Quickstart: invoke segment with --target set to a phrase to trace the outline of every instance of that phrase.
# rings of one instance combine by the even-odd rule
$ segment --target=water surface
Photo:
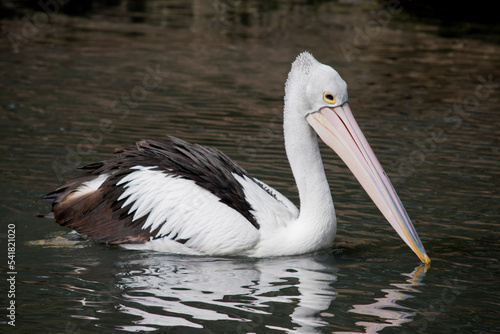
[[[499,106],[500,46],[476,39],[444,38],[433,34],[434,27],[400,21],[404,12],[392,14],[388,25],[372,31],[373,10],[381,10],[375,3],[256,1],[241,2],[151,1],[144,8],[100,7],[86,17],[57,14],[15,49],[6,37],[0,41],[0,115],[1,119],[0,164],[2,282],[7,279],[7,236],[9,223],[16,226],[16,332],[96,333],[100,332],[245,333],[500,333],[499,232]],[[341,161],[322,144],[323,158],[336,207],[339,226],[335,244],[327,251],[293,257],[265,259],[185,257],[158,253],[133,251],[93,244],[36,215],[48,211],[48,206],[35,201],[73,175],[79,165],[108,158],[114,149],[144,138],[163,138],[172,135],[222,150],[258,178],[275,187],[298,204],[296,190],[284,153],[281,123],[283,86],[292,61],[302,50],[310,50],[318,60],[336,67],[348,84],[351,108],[407,209],[433,263],[425,267],[395,233]],[[2,31],[22,34],[23,20],[3,20]],[[7,283],[0,284],[3,307],[9,304]],[[369,32],[368,39],[359,40],[358,29]],[[32,21],[34,12],[27,11],[22,14]],[[2,327],[9,319],[2,313]]]

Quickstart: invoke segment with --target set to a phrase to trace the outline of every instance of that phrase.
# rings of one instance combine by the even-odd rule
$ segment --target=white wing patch
[[[251,179],[246,176],[243,177],[233,173],[233,175],[236,179],[243,187],[246,199],[253,209],[252,213],[261,227],[260,231],[264,234],[268,234],[272,233],[298,218],[299,211],[293,203],[273,188],[256,179]],[[267,191],[263,189],[264,187]]]
[[[224,255],[241,253],[254,247],[259,242],[259,231],[245,218],[235,210],[220,202],[218,197],[189,180],[166,174],[153,167],[136,166],[131,169],[136,170],[117,182],[118,186],[123,185],[124,191],[117,201],[125,199],[122,208],[132,204],[128,213],[133,215],[133,221],[149,214],[142,228],[153,230],[160,229],[154,238],[175,239],[187,240],[183,246],[177,242],[161,242],[152,239],[152,248],[158,250],[159,245],[166,251],[191,253],[195,250],[203,254],[214,255]],[[187,248],[182,252],[182,247]]]
[[[94,179],[86,182],[84,182],[73,192],[71,196],[81,196],[94,191],[97,190],[108,177],[110,175],[106,174],[102,174],[100,175]]]

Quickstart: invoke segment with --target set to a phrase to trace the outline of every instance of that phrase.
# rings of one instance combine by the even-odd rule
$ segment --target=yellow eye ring
[[[334,95],[329,92],[324,92],[323,97],[323,99],[326,103],[330,104],[334,104],[336,103],[336,99]]]

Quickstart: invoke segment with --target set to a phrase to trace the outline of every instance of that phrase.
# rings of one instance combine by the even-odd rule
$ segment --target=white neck
[[[336,222],[333,201],[321,158],[316,134],[305,118],[304,113],[297,110],[305,107],[300,105],[300,101],[293,99],[285,99],[284,124],[285,147],[287,155],[298,189],[300,201],[300,216],[294,224],[301,242],[308,243],[311,250],[330,246],[335,236],[336,230]]]

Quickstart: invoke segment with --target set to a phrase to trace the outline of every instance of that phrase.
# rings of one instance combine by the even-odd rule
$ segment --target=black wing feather
[[[169,140],[142,140],[131,146],[115,150],[116,157],[106,161],[93,163],[80,167],[85,173],[69,181],[63,186],[43,197],[42,200],[52,201],[52,210],[57,223],[72,228],[96,241],[108,243],[137,242],[150,240],[155,237],[159,228],[154,231],[141,229],[148,216],[132,221],[133,214],[127,214],[132,204],[122,208],[125,199],[117,200],[124,191],[125,184],[116,185],[122,178],[135,171],[133,166],[154,167],[159,171],[193,181],[199,186],[209,191],[220,199],[220,201],[242,214],[256,229],[261,228],[252,213],[252,208],[245,198],[243,187],[235,178],[234,174],[254,179],[249,174],[223,153],[216,149],[190,143],[174,137],[169,137]],[[90,181],[103,174],[110,175],[98,190],[81,196],[74,196],[76,189],[85,182]],[[186,243],[185,239],[178,239],[182,243]]]

